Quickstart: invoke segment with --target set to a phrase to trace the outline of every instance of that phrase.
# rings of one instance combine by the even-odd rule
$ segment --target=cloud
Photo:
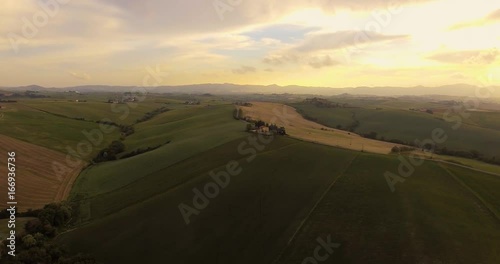
[[[305,35],[311,32],[316,31],[320,29],[319,27],[305,27],[297,25],[289,24],[278,24],[264,27],[247,32],[241,34],[257,40],[263,40],[270,39],[277,40],[281,42],[292,42],[303,39]]]
[[[427,58],[441,62],[447,63],[458,64],[468,64],[485,65],[490,64],[496,61],[500,54],[498,50],[494,48],[495,49],[485,50],[460,51],[445,52],[432,55]]]
[[[337,65],[339,64],[339,62],[332,60],[330,56],[327,55],[323,57],[313,57],[309,63],[310,66],[317,69],[321,68],[326,67]]]
[[[336,31],[338,32],[307,35],[306,39],[296,45],[290,46],[283,50],[276,52],[267,56],[263,59],[263,63],[275,66],[278,66],[290,63],[301,63],[306,64],[314,68],[319,68],[341,64],[324,52],[332,53],[338,50],[347,49],[351,49],[355,50],[373,43],[389,42],[410,38],[406,35],[385,35],[374,32],[358,31]]]
[[[286,54],[282,55],[274,55],[268,56],[263,59],[263,63],[264,63],[276,66],[282,65],[286,63],[296,63],[299,61],[299,57],[295,55],[291,54]]]
[[[458,73],[454,73],[449,76],[453,79],[456,79],[461,80],[466,79],[466,76],[464,74],[457,72]]]
[[[241,66],[240,68],[234,69],[231,71],[235,74],[241,74],[252,73],[256,72],[256,68],[248,66]]]
[[[391,1],[383,0],[298,0],[290,1],[268,0],[237,1],[217,0],[192,0],[188,1],[168,0],[146,0],[142,1],[130,0],[99,0],[99,2],[108,5],[112,5],[124,12],[122,16],[126,24],[123,29],[139,33],[164,33],[182,35],[186,34],[212,32],[221,32],[232,29],[241,28],[253,24],[263,24],[274,21],[297,10],[318,8],[327,13],[335,13],[337,9],[341,9],[370,11],[376,8],[388,8],[392,7]],[[412,5],[419,2],[429,2],[434,0],[401,0],[395,2],[402,6]],[[214,7],[214,3],[223,3],[230,7],[219,11]]]
[[[69,75],[78,79],[85,80],[90,80],[91,78],[89,74],[85,73],[79,73],[72,71],[68,71],[68,73]]]
[[[371,43],[404,39],[409,38],[407,35],[385,35],[374,32],[358,31],[351,30],[349,31],[340,31],[332,33],[325,33],[312,35],[294,49],[295,51],[302,52],[309,52],[325,50],[333,50],[353,46],[365,45]]]
[[[456,24],[450,27],[449,30],[457,30],[466,28],[483,26],[489,24],[496,23],[500,21],[500,9],[498,9],[493,12],[489,14],[485,17],[480,19],[469,21],[464,22]]]

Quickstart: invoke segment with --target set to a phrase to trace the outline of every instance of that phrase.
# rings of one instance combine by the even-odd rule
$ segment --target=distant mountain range
[[[464,97],[468,96],[472,97],[476,95],[477,86],[465,84],[458,84],[433,87],[417,86],[413,87],[358,87],[338,88],[295,86],[297,85],[286,86],[269,85],[239,85],[238,84],[204,84],[173,86],[146,87],[149,92],[162,93],[205,94],[203,93],[220,94],[300,94],[323,95],[329,96],[346,94],[353,95],[397,96],[412,95],[410,96],[438,95],[457,96]],[[0,90],[17,91],[23,91],[27,90],[36,91],[77,91],[82,93],[95,92],[125,92],[130,91],[137,86],[113,86],[99,85],[77,86],[61,88],[48,88],[36,85],[29,86],[13,87],[0,87]],[[491,97],[500,97],[500,86],[493,86],[482,89],[488,89],[493,92]]]

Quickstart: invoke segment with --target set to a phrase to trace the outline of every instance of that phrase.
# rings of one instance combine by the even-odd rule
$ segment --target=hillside
[[[246,124],[231,118],[232,107],[220,106],[211,110],[182,110],[164,113],[144,125],[144,140],[131,139],[130,144],[150,144],[158,140],[173,139],[171,143],[152,151],[127,160],[104,163],[81,175],[72,193],[76,199],[83,192],[90,192],[82,202],[81,218],[86,224],[59,237],[58,241],[74,250],[92,253],[103,262],[137,263],[168,262],[195,263],[299,263],[313,253],[317,238],[331,237],[332,241],[341,245],[331,255],[330,261],[357,263],[375,262],[424,263],[431,260],[447,263],[460,261],[490,263],[499,257],[494,249],[500,247],[500,220],[496,216],[500,209],[494,200],[500,183],[497,178],[474,171],[474,182],[457,181],[471,173],[468,169],[456,169],[428,161],[416,169],[415,173],[404,182],[396,185],[396,191],[392,193],[384,177],[386,171],[397,172],[399,161],[397,156],[364,153],[305,142],[286,137],[277,137],[257,149],[249,146],[250,134],[242,132]],[[216,195],[210,198],[203,209],[185,219],[179,208],[181,204],[193,206],[194,189],[204,191],[204,186],[215,181],[209,174],[227,171],[228,164],[232,164],[232,171],[238,171],[224,188],[220,187]],[[185,144],[182,136],[191,137],[196,135],[211,143],[193,152],[184,153],[190,158],[177,158],[183,151],[169,146],[175,142]],[[190,122],[194,118],[206,120],[205,129],[197,127],[198,121]],[[149,136],[161,132],[168,133],[160,139]],[[148,129],[158,129],[153,134]]]
[[[15,198],[18,203],[18,207],[20,211],[25,211],[29,209],[38,209],[49,203],[62,201],[68,198],[73,184],[85,164],[84,162],[75,166],[68,166],[65,160],[65,155],[59,152],[11,138],[0,134],[0,153],[2,153],[2,159],[0,159],[0,174],[4,180],[0,181],[0,190],[7,190],[8,186],[7,177],[7,153],[14,151],[16,156],[14,162],[17,176],[16,181],[17,190]],[[0,198],[1,209],[7,208],[8,196],[3,194]]]

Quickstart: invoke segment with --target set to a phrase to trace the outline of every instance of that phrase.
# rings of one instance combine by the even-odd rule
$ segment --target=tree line
[[[37,264],[41,263],[48,264],[94,264],[98,262],[92,257],[88,255],[78,254],[73,254],[64,248],[55,243],[54,239],[60,232],[65,230],[71,226],[70,222],[77,213],[78,208],[68,202],[63,202],[59,203],[53,203],[45,205],[43,209],[35,210],[29,210],[28,212],[17,214],[18,217],[23,216],[35,217],[35,219],[29,221],[25,224],[23,233],[18,231],[15,239],[16,243],[16,257],[8,255],[7,240],[2,241],[2,246],[0,250],[0,263],[11,264]],[[4,217],[9,213],[5,210],[0,211],[0,217]]]

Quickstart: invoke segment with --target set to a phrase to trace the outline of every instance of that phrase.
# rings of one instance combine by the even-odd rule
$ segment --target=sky
[[[62,87],[82,85],[116,85],[149,86],[219,83],[270,85],[291,85],[337,87],[374,86],[435,86],[462,83],[477,85],[500,85],[500,1],[484,0],[398,0],[280,0],[19,0],[3,0],[0,15],[0,86],[41,85],[47,87]]]

